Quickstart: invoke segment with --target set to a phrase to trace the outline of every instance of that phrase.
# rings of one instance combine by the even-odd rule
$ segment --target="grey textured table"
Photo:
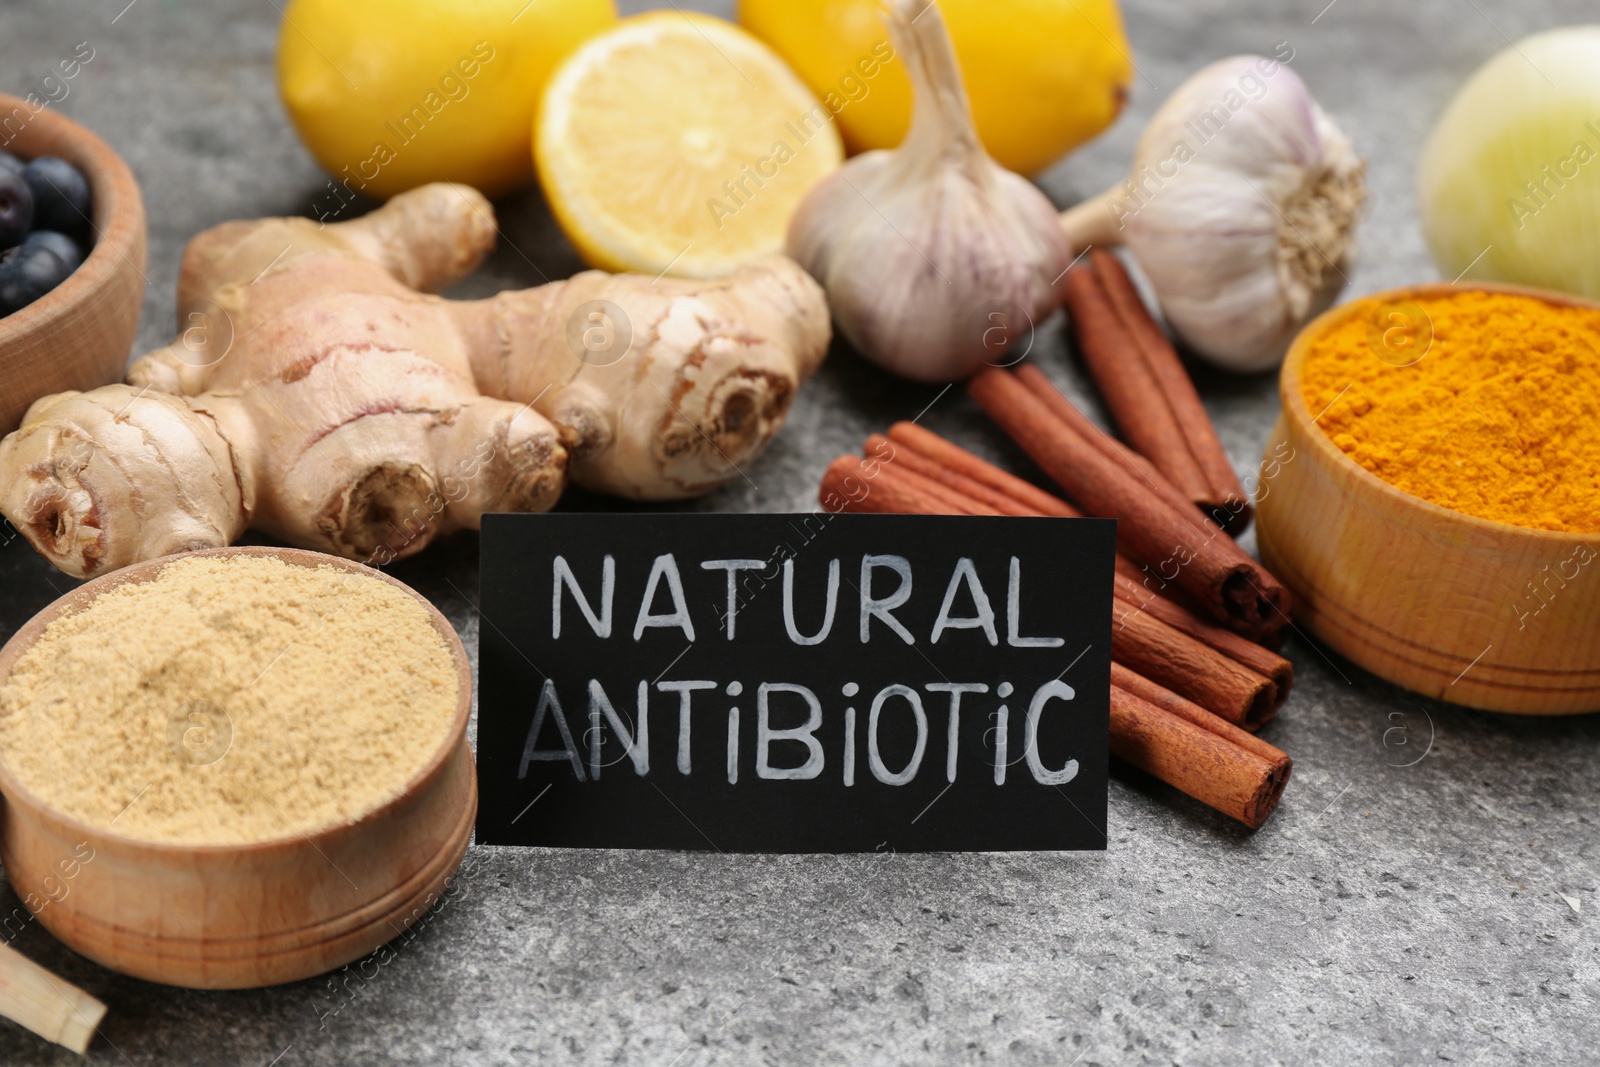
[[[1111,783],[1109,844],[1105,853],[782,857],[470,849],[459,892],[387,965],[333,993],[326,978],[252,992],[193,993],[122,978],[74,955],[31,922],[12,943],[104,999],[112,1009],[89,1058],[104,1064],[517,1064],[553,1062],[723,1063],[1368,1064],[1591,1063],[1600,1040],[1596,844],[1600,719],[1530,720],[1468,712],[1411,696],[1296,637],[1286,646],[1299,674],[1294,698],[1266,736],[1296,757],[1295,776],[1273,821],[1253,835],[1159,783],[1122,769]],[[0,4],[0,88],[25,93],[82,39],[96,54],[59,106],[121,149],[143,184],[150,215],[151,257],[139,348],[163,343],[173,328],[175,275],[183,242],[197,230],[229,218],[306,212],[323,179],[286,124],[272,78],[279,5],[270,0],[199,5],[157,0],[3,0]],[[1230,2],[1135,1],[1124,12],[1140,72],[1129,111],[1110,134],[1046,174],[1042,185],[1064,206],[1112,181],[1156,102],[1206,60],[1291,42],[1297,69],[1370,161],[1373,194],[1353,293],[1434,277],[1414,219],[1411,181],[1419,142],[1454,88],[1481,60],[1530,31],[1593,18],[1593,4],[1494,0]],[[892,380],[838,349],[748,479],[693,505],[708,510],[806,510],[826,460],[933,401],[937,391]],[[535,191],[499,204],[506,241],[465,295],[537,282],[533,267],[555,278],[579,268]],[[1252,470],[1277,412],[1274,379],[1202,376],[1201,387],[1236,467]],[[476,538],[462,535],[392,569],[437,602],[475,648]],[[15,538],[0,549],[0,637],[70,585]],[[926,423],[987,455],[1022,462],[955,391],[934,404]],[[0,1064],[72,1063],[74,1056],[0,1024]],[[1075,395],[1093,404],[1051,324],[1038,351],[1043,366]],[[5,888],[0,914],[20,906]]]

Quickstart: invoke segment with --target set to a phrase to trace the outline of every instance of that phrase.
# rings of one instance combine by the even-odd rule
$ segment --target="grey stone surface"
[[[1287,646],[1300,678],[1293,700],[1266,736],[1296,757],[1295,778],[1270,825],[1254,834],[1126,768],[1111,783],[1110,840],[1104,854],[800,857],[529,851],[473,847],[455,897],[385,966],[346,980],[337,1000],[326,978],[254,992],[193,993],[122,978],[72,954],[32,922],[13,944],[103,998],[112,1010],[88,1058],[101,1064],[343,1064],[710,1063],[1347,1064],[1580,1064],[1600,1044],[1595,801],[1600,720],[1526,720],[1465,711],[1402,693],[1297,636]],[[4,0],[0,5],[0,88],[26,91],[81,39],[97,51],[60,106],[117,145],[143,182],[152,232],[141,348],[164,342],[173,327],[175,274],[183,241],[200,228],[234,217],[306,212],[323,179],[285,124],[271,69],[279,15],[274,0],[201,4],[154,0]],[[1111,133],[1047,173],[1042,185],[1065,205],[1117,178],[1144,117],[1189,72],[1212,58],[1291,43],[1296,67],[1370,160],[1373,200],[1352,293],[1435,277],[1414,219],[1412,173],[1420,140],[1456,85],[1482,60],[1532,30],[1594,18],[1592,3],[1491,0],[1232,2],[1129,1],[1125,13],[1140,73],[1130,111]],[[931,405],[926,423],[997,459],[1022,462],[959,395],[890,380],[841,349],[799,400],[783,436],[741,481],[693,506],[711,510],[807,510],[823,464],[873,431]],[[468,295],[568,274],[579,266],[534,191],[499,204],[505,240]],[[1277,412],[1274,380],[1201,375],[1202,390],[1237,467],[1252,470]],[[438,603],[475,647],[476,541],[465,535],[392,569]],[[15,539],[0,548],[0,637],[70,585]],[[0,1064],[72,1063],[73,1056],[0,1024]],[[1051,323],[1037,348],[1042,366],[1093,407]],[[6,888],[0,913],[19,904]]]

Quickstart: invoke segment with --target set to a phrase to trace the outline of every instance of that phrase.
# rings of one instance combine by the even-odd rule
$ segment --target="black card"
[[[944,851],[1099,849],[1105,847],[1114,521],[1091,519],[795,514],[490,514],[482,528],[477,839],[488,844],[777,852]]]

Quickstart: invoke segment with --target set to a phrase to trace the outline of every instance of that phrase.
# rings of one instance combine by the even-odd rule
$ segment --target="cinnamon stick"
[[[1187,502],[1175,506],[1169,499],[1176,491],[1152,468],[1140,478],[1127,463],[1118,462],[1054,412],[1039,393],[1005,370],[990,368],[971,378],[967,390],[993,420],[1089,513],[1120,519],[1127,542],[1138,555],[1193,596],[1209,614],[1232,629],[1255,638],[1273,635],[1287,623],[1289,598],[1286,588]],[[1070,402],[1050,388],[1062,404],[1071,409]]]
[[[1123,664],[1113,661],[1111,671],[1111,683],[1154,705],[1179,716],[1287,769],[1292,766],[1292,760],[1286,753],[1257,736],[1217,716],[1206,709],[1152,681]]]
[[[1000,514],[1019,516],[1038,516],[1040,512],[1023,504],[1012,497],[939,462],[910,447],[896,447],[894,442],[882,435],[874,434],[867,439],[866,450],[868,454],[886,457],[883,462],[899,465],[904,469],[939,483],[969,500],[983,504]]]
[[[1016,369],[1015,376],[1051,414],[1107,459],[1117,464],[1148,491],[1159,496],[1186,520],[1209,535],[1222,528],[1182,493],[1147,459],[1093,423],[1035,366],[1026,364]]]
[[[1199,466],[1142,351],[1142,345],[1107,292],[1091,255],[1091,263],[1068,270],[1062,291],[1080,357],[1099,390],[1121,436],[1166,476],[1185,497],[1207,512],[1220,504],[1204,471]]]
[[[1292,769],[1286,761],[1274,761],[1113,684],[1110,693],[1110,753],[1254,829],[1260,828],[1276,807]]]
[[[1142,574],[1138,564],[1119,552],[1115,559],[1115,572],[1117,577],[1132,585],[1137,585],[1142,588],[1141,582]],[[1152,593],[1151,597],[1157,595]]]
[[[1129,588],[1138,587],[1140,602],[1149,597],[1156,597],[1178,610],[1198,619],[1207,614],[1194,598],[1170,580],[1161,578],[1148,565],[1142,564],[1128,557],[1128,567],[1118,567],[1117,574],[1126,577],[1131,584]],[[1259,639],[1276,641],[1278,634],[1271,634]]]
[[[1254,509],[1218,435],[1182,360],[1140,297],[1126,268],[1114,253],[1098,248],[1090,253],[1090,261],[1112,305],[1133,338],[1135,348],[1166,403],[1166,409],[1211,489],[1209,513],[1230,534],[1243,533]]]
[[[890,440],[916,450],[947,468],[1001,492],[1044,515],[1079,517],[1082,513],[1065,502],[1019,477],[989,463],[932,432],[909,422],[898,422],[887,431]]]
[[[959,514],[996,516],[1002,513],[982,502],[966,496],[956,489],[892,460],[884,459],[879,462],[875,480],[922,494],[932,499],[942,501]]]
[[[1112,656],[1117,661],[1246,730],[1255,731],[1273,717],[1282,703],[1277,686],[1269,679],[1138,609],[1120,611],[1112,631]]]
[[[1119,568],[1114,577],[1117,599],[1160,620],[1272,680],[1278,687],[1281,698],[1286,698],[1294,682],[1293,663],[1280,655],[1233,632],[1207,622],[1185,608],[1149,590]]]
[[[861,458],[852,455],[842,455],[833,461],[825,471],[819,491],[819,500],[827,511],[915,514],[967,514],[964,509],[928,495],[904,481],[883,477],[881,465],[871,473],[864,469]]]

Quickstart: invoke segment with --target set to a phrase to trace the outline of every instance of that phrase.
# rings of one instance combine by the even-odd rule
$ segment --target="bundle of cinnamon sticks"
[[[1252,734],[1278,711],[1293,682],[1292,665],[1273,652],[1203,618],[1174,583],[1157,593],[1146,570],[1126,554],[1118,553],[1114,605],[1111,741],[1112,753],[1255,829],[1274,809],[1290,774],[1290,757]],[[826,471],[818,497],[829,511],[1073,517],[1084,513],[1075,505],[1052,495],[914,424],[900,423],[866,441],[865,457],[841,456]],[[1128,521],[1119,524],[1119,538],[1147,551],[1154,540],[1128,536]],[[1185,502],[1198,524],[1200,514]]]

